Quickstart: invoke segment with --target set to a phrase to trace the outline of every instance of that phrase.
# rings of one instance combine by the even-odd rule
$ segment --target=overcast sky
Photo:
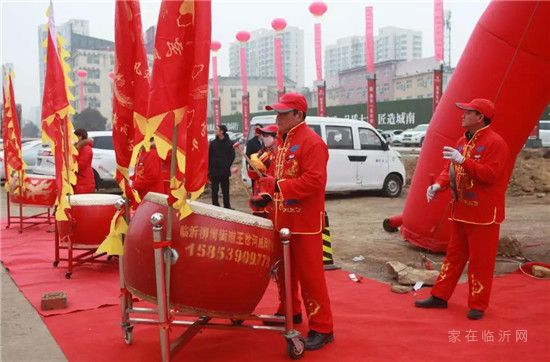
[[[228,55],[229,44],[235,40],[235,34],[241,30],[251,31],[262,28],[271,28],[271,20],[280,17],[285,18],[287,24],[304,29],[305,71],[306,86],[311,86],[315,73],[313,30],[314,18],[307,9],[312,1],[288,0],[252,0],[246,1],[212,0],[212,39],[222,42],[222,49],[218,52],[219,66],[218,73],[222,76],[229,74]],[[38,26],[48,21],[45,14],[49,1],[0,0],[1,45],[0,56],[1,63],[13,63],[16,75],[15,84],[15,100],[23,105],[25,119],[31,107],[40,105],[39,95],[38,54]],[[423,35],[423,57],[433,56],[433,1],[404,0],[400,1],[325,1],[329,8],[322,20],[322,45],[334,44],[337,39],[351,35],[364,35],[365,29],[364,8],[373,5],[375,36],[381,26],[396,26],[421,31]],[[70,19],[89,19],[90,36],[114,40],[114,0],[88,1],[73,0],[69,1],[54,1],[55,22],[60,25]],[[451,52],[452,66],[456,65],[474,27],[487,6],[488,1],[463,1],[444,1],[444,9],[452,11]],[[161,1],[141,0],[143,29],[156,24]]]

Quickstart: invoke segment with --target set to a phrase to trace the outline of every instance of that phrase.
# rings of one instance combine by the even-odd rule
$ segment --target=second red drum
[[[188,202],[194,213],[180,221],[176,215],[172,227],[172,246],[179,254],[179,260],[171,267],[170,302],[172,306],[187,314],[235,318],[251,314],[266,290],[280,247],[275,245],[272,221],[240,212],[197,202]],[[138,208],[130,223],[124,247],[123,263],[126,286],[135,295],[152,302],[156,302],[156,288],[152,226],[149,219],[153,213],[159,212],[164,215],[166,224],[168,207],[166,194],[148,193]],[[166,230],[162,230],[164,238]]]

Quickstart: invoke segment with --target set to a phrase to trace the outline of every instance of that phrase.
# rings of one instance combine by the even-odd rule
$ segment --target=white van
[[[327,170],[327,193],[362,190],[381,190],[386,197],[398,197],[401,193],[405,178],[405,169],[399,153],[390,147],[383,137],[370,125],[364,121],[336,118],[306,116],[306,122],[327,144],[329,151],[329,158]],[[257,124],[266,125],[276,123],[275,115],[254,117],[249,123],[253,125]],[[244,181],[250,183],[246,170],[246,164],[243,159],[242,176]],[[253,137],[253,132],[249,132],[249,138]]]

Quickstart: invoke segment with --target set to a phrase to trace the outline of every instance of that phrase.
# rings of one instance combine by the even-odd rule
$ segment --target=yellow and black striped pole
[[[330,270],[341,269],[334,264],[333,256],[332,243],[329,224],[328,215],[325,210],[324,219],[325,217],[325,225],[322,233],[323,245],[323,262],[325,270]]]

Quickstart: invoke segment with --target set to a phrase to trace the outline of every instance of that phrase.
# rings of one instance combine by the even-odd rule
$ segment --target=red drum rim
[[[235,210],[226,209],[196,201],[187,201],[193,213],[204,216],[211,216],[216,215],[217,219],[230,222],[273,230],[273,224],[271,220]],[[149,192],[144,198],[144,200],[165,206],[169,206],[167,201],[168,196],[160,193]]]
[[[117,200],[121,199],[120,195],[105,194],[95,194],[89,193],[91,194],[78,194],[69,196],[69,204],[72,206],[95,206],[110,205],[114,205]]]

